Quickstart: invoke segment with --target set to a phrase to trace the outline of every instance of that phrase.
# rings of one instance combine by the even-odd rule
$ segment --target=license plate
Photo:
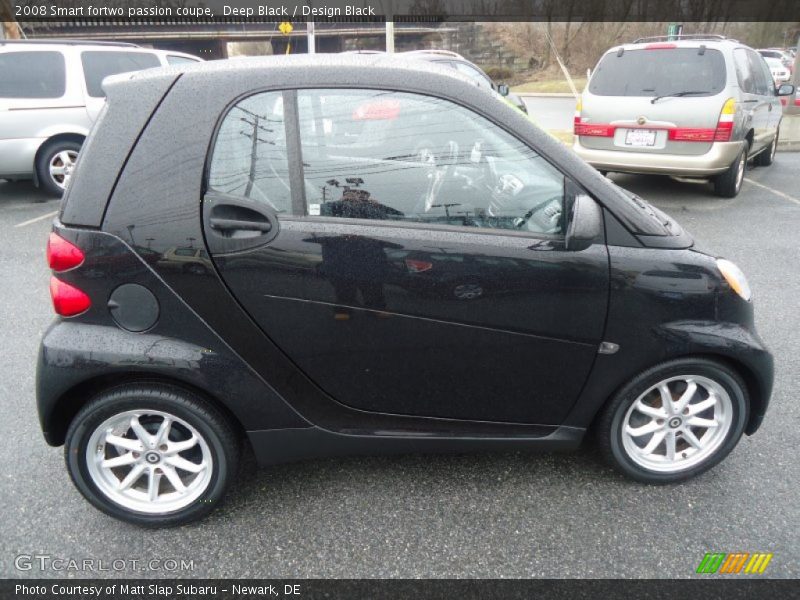
[[[631,129],[626,132],[625,141],[625,145],[636,146],[654,146],[656,139],[656,130],[640,129]]]

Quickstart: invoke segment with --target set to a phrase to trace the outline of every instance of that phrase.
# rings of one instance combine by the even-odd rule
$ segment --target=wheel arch
[[[47,442],[52,446],[63,446],[69,425],[80,410],[100,392],[130,384],[152,384],[179,389],[196,395],[215,408],[226,417],[240,438],[247,439],[244,426],[232,411],[218,398],[208,392],[188,382],[161,374],[145,372],[133,372],[122,375],[118,374],[104,374],[93,377],[76,384],[61,394],[53,405],[45,429]]]
[[[671,356],[647,366],[639,371],[640,373],[666,362],[684,359],[705,359],[720,363],[737,373],[745,383],[748,399],[748,415],[744,430],[745,435],[752,435],[759,428],[764,413],[769,402],[769,394],[765,392],[763,383],[759,379],[753,368],[742,361],[723,354],[713,353],[688,353],[680,355]],[[620,383],[599,406],[587,431],[594,432],[605,408],[636,374]]]

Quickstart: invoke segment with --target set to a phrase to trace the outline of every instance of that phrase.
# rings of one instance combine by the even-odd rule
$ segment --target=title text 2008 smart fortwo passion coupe
[[[38,407],[46,440],[65,447],[66,464],[78,489],[96,507],[119,518],[145,525],[170,525],[199,518],[219,503],[235,472],[241,441],[247,440],[261,464],[338,454],[575,447],[593,429],[601,449],[621,472],[646,483],[682,481],[721,462],[742,437],[759,429],[772,389],[772,359],[755,332],[748,282],[734,263],[695,250],[690,236],[671,218],[607,180],[511,108],[451,70],[375,55],[265,58],[168,68],[112,78],[105,83],[109,101],[85,147],[48,242],[52,298],[59,317],[43,338],[38,370]]]

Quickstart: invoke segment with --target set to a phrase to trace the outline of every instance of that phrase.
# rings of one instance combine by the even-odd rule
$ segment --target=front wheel
[[[614,467],[626,475],[642,482],[660,484],[683,481],[704,472],[723,460],[740,440],[748,415],[748,399],[746,387],[737,373],[721,363],[700,358],[674,360],[655,367],[637,376],[614,397],[604,411],[598,423],[598,440],[603,452]]]
[[[736,197],[741,189],[747,164],[748,157],[747,148],[745,146],[726,171],[719,175],[714,180],[714,188],[717,195],[722,197],[731,198]]]
[[[118,519],[145,526],[171,526],[183,524],[204,517],[220,502],[236,468],[239,451],[238,441],[231,425],[223,415],[196,395],[168,385],[131,384],[111,389],[100,394],[79,411],[68,429],[65,446],[65,459],[73,482],[86,499],[102,511]]]

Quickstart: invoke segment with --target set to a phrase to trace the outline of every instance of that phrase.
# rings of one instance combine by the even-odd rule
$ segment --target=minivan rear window
[[[155,54],[144,52],[94,51],[86,51],[81,54],[81,57],[88,94],[92,97],[105,97],[101,85],[105,77],[116,74],[141,70],[160,66],[160,62]]]
[[[64,57],[60,52],[52,51],[23,51],[19,52],[9,52],[0,54],[0,98],[59,98],[65,94],[66,78]]]
[[[647,49],[626,50],[621,55],[617,52],[610,52],[603,57],[592,76],[589,86],[590,93],[602,96],[662,96],[684,92],[692,92],[691,97],[716,95],[724,88],[726,80],[726,71],[724,57],[719,50],[695,48],[657,48]]]

